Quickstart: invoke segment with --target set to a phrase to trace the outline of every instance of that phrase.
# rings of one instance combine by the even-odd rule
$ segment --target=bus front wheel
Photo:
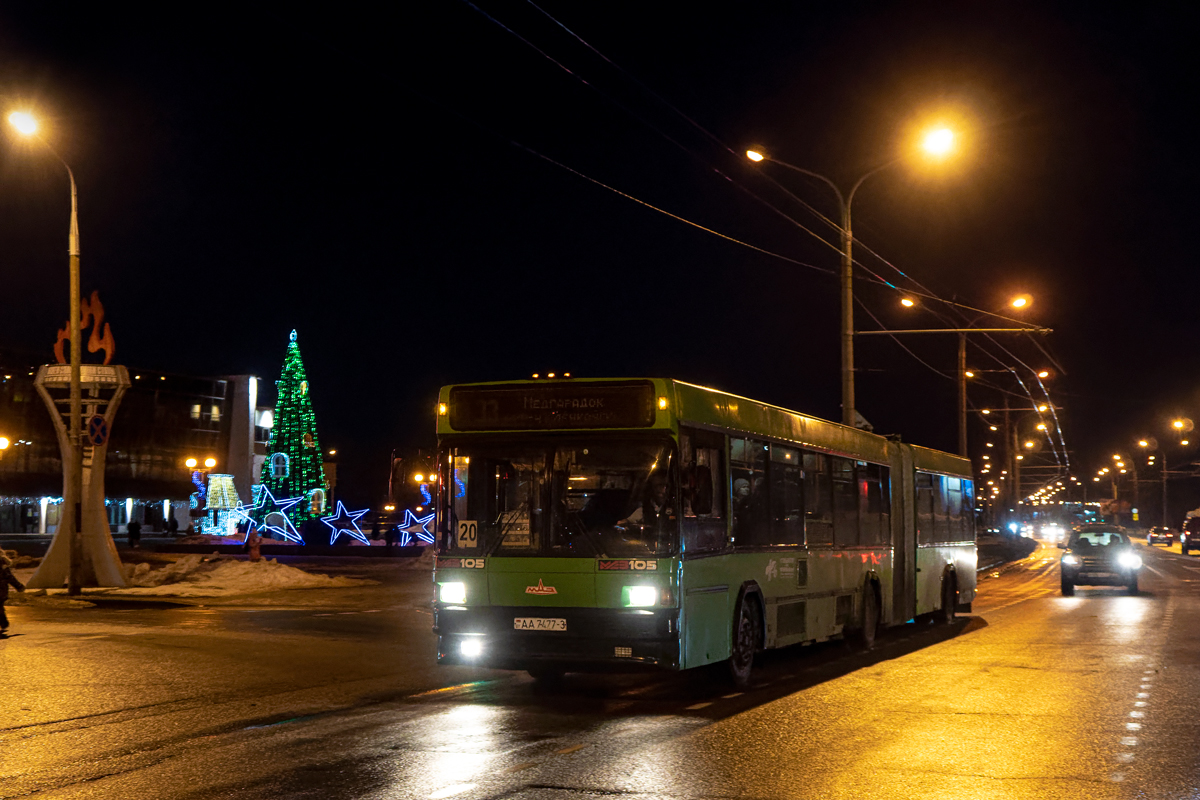
[[[732,645],[729,663],[730,676],[735,686],[742,687],[748,685],[759,640],[761,624],[756,601],[752,595],[743,595],[739,601],[732,632]]]

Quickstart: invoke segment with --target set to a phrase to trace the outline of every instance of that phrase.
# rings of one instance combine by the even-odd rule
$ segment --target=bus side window
[[[975,541],[975,497],[973,481],[966,479],[962,479],[962,490],[962,541]]]
[[[951,532],[948,511],[948,480],[945,475],[932,476],[934,489],[934,526],[935,532],[933,541],[943,543],[951,540]]]
[[[684,552],[720,550],[727,546],[727,525],[725,511],[727,488],[724,465],[725,438],[723,434],[685,428],[681,430],[680,443],[682,525]]]
[[[804,469],[803,475],[804,481],[805,521],[806,542],[809,546],[832,545],[833,541],[832,500],[830,486],[828,457],[823,454],[806,451],[803,455]]]
[[[801,453],[797,449],[771,444],[769,472],[771,515],[771,544],[804,544],[804,512]]]
[[[880,466],[876,464],[859,463],[857,475],[860,499],[860,515],[861,545],[877,545],[882,543],[885,529],[882,516]]]
[[[834,502],[834,542],[836,547],[850,547],[858,544],[859,502],[858,487],[855,481],[855,461],[840,457],[832,457],[832,483]]]
[[[880,498],[881,526],[881,542],[886,545],[891,543],[892,537],[890,518],[891,485],[890,480],[890,468],[886,466],[880,466],[880,487],[881,491]]]
[[[930,544],[934,542],[934,476],[928,473],[916,472],[916,495],[918,539],[918,544]]]
[[[963,508],[962,479],[955,477],[945,477],[947,504],[948,530],[945,541],[964,541]]]
[[[730,468],[733,502],[733,534],[735,545],[741,547],[769,544],[769,516],[768,489],[766,481],[766,462],[767,446],[765,442],[749,439],[731,438]]]

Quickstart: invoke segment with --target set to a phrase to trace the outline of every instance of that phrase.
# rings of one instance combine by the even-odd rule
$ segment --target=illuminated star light
[[[248,508],[240,506],[236,510],[238,514],[254,525],[249,513],[262,513],[264,519],[260,529],[277,534],[288,540],[303,544],[303,539],[285,512],[304,499],[300,497],[276,500],[268,488],[263,486],[256,504]],[[283,525],[269,525],[265,523],[270,514],[279,513],[283,520]],[[248,528],[247,539],[250,534]]]
[[[434,543],[435,537],[431,529],[436,514],[430,514],[424,517],[416,517],[411,510],[405,509],[405,521],[398,529],[409,536],[415,535],[417,539],[429,544]]]
[[[340,499],[336,505],[336,512],[333,516],[320,517],[321,521],[330,527],[331,531],[330,545],[334,545],[340,534],[345,534],[360,541],[364,544],[371,544],[357,524],[357,520],[368,513],[369,509],[353,512],[347,511]]]

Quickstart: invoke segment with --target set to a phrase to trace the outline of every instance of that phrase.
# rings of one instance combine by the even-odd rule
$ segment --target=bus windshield
[[[677,549],[678,532],[675,450],[669,438],[607,438],[556,440],[541,443],[507,440],[467,440],[444,446],[439,459],[444,468],[453,465],[444,486],[439,529],[439,551],[467,555],[530,556],[627,557],[671,554]]]

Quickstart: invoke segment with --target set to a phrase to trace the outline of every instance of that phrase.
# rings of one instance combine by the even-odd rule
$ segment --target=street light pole
[[[74,500],[74,522],[69,551],[68,595],[79,595],[81,591],[82,553],[82,434],[81,381],[81,341],[80,252],[77,213],[77,190],[73,172],[63,159],[59,158],[69,175],[71,191],[71,211],[69,235],[69,280],[70,308],[69,325],[70,347],[70,415],[71,467],[68,487],[72,492]]]
[[[875,330],[854,332],[853,336],[884,335],[892,336],[914,334],[953,333],[958,334],[957,376],[958,380],[958,442],[959,456],[968,457],[967,422],[967,404],[966,333],[1037,333],[1045,335],[1051,333],[1053,329],[1034,326],[1020,328],[945,328],[898,330]]]
[[[31,115],[23,112],[15,112],[9,115],[9,121],[22,135],[36,137],[60,162],[67,171],[71,192],[71,210],[68,247],[69,259],[69,300],[68,329],[70,340],[70,373],[69,468],[64,492],[73,498],[74,508],[68,510],[73,516],[73,528],[70,532],[68,580],[68,593],[75,596],[81,594],[82,554],[82,456],[81,337],[80,257],[79,236],[77,213],[77,188],[72,169],[51,145],[37,135],[38,123]]]
[[[841,258],[839,276],[841,320],[840,333],[842,416],[843,424],[856,427],[854,360],[853,283],[853,260],[852,203],[859,188],[867,178],[898,162],[898,158],[885,163],[863,174],[853,185],[848,194],[844,195],[835,183],[825,176],[770,157],[771,162],[823,182],[834,192],[840,210],[840,242]],[[769,159],[759,151],[748,151],[747,156],[755,162]]]

